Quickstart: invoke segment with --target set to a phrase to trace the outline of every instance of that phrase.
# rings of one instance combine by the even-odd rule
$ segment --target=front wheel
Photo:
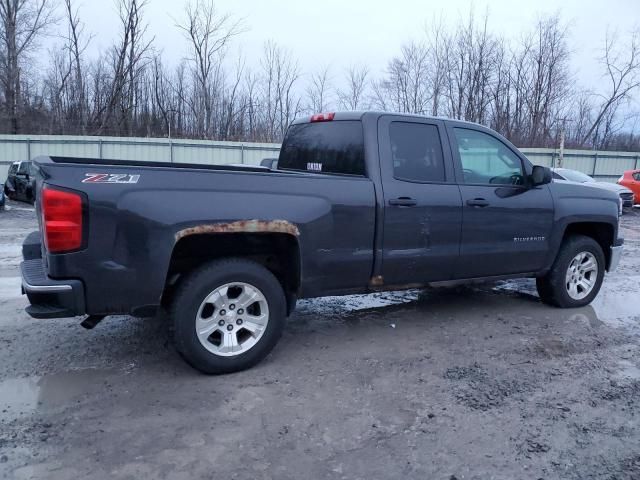
[[[539,295],[543,302],[562,308],[570,308],[579,307],[589,304],[599,292],[603,281],[605,269],[605,257],[601,247],[593,238],[581,235],[574,235],[565,239],[551,270],[543,277],[537,278],[536,282]]]
[[[286,303],[283,289],[276,277],[262,265],[252,261],[241,259],[225,259],[212,262],[187,275],[178,288],[172,303],[171,312],[175,329],[174,337],[178,351],[193,367],[205,373],[214,374],[228,373],[243,370],[256,364],[272,350],[282,334],[286,318]]]

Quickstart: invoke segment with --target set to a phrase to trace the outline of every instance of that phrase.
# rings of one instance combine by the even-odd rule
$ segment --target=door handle
[[[482,198],[476,198],[474,199],[470,199],[466,201],[467,205],[474,207],[485,207],[489,205],[488,201]]]
[[[388,203],[392,206],[411,207],[417,205],[417,201],[409,197],[401,197],[394,199],[390,199]]]

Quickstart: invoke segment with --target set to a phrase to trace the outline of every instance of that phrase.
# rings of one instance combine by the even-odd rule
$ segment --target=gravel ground
[[[504,282],[488,286],[388,293],[300,302],[281,342],[266,360],[250,371],[213,378],[196,373],[180,359],[168,340],[165,320],[109,317],[91,332],[81,328],[77,319],[36,321],[22,312],[27,300],[19,295],[20,241],[36,224],[32,209],[12,201],[0,221],[0,478],[194,479],[198,478],[277,479],[321,478],[502,479],[640,479],[640,210],[623,217],[626,249],[619,271],[607,276],[601,293],[591,307],[564,311],[541,305],[531,280]]]

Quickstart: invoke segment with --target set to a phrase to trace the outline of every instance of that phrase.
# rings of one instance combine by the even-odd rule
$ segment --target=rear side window
[[[360,121],[327,121],[292,125],[288,130],[282,146],[278,162],[278,169],[306,171],[335,174],[365,175],[363,127]]]
[[[399,122],[392,122],[389,128],[394,174],[394,179],[417,182],[444,182],[445,176],[443,153],[437,126],[417,123]]]
[[[21,162],[18,171],[18,173],[23,174],[28,174],[30,173],[30,169],[31,163],[29,162]]]
[[[8,174],[11,175],[16,173],[18,168],[18,164],[12,164],[9,169]]]

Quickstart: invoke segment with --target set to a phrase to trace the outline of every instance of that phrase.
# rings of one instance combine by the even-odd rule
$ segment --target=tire
[[[604,254],[601,247],[593,238],[582,235],[572,235],[564,240],[551,269],[545,276],[536,279],[537,290],[542,301],[547,304],[562,308],[574,308],[588,305],[593,300],[600,290],[604,276],[606,263]],[[596,265],[596,272],[589,269],[593,261]]]
[[[275,346],[282,334],[286,320],[286,300],[281,284],[271,272],[258,263],[244,259],[233,258],[213,261],[189,273],[177,287],[170,309],[170,313],[174,326],[174,339],[177,350],[190,365],[204,373],[217,374],[236,372],[252,367],[268,355]],[[241,306],[246,306],[246,311]]]

